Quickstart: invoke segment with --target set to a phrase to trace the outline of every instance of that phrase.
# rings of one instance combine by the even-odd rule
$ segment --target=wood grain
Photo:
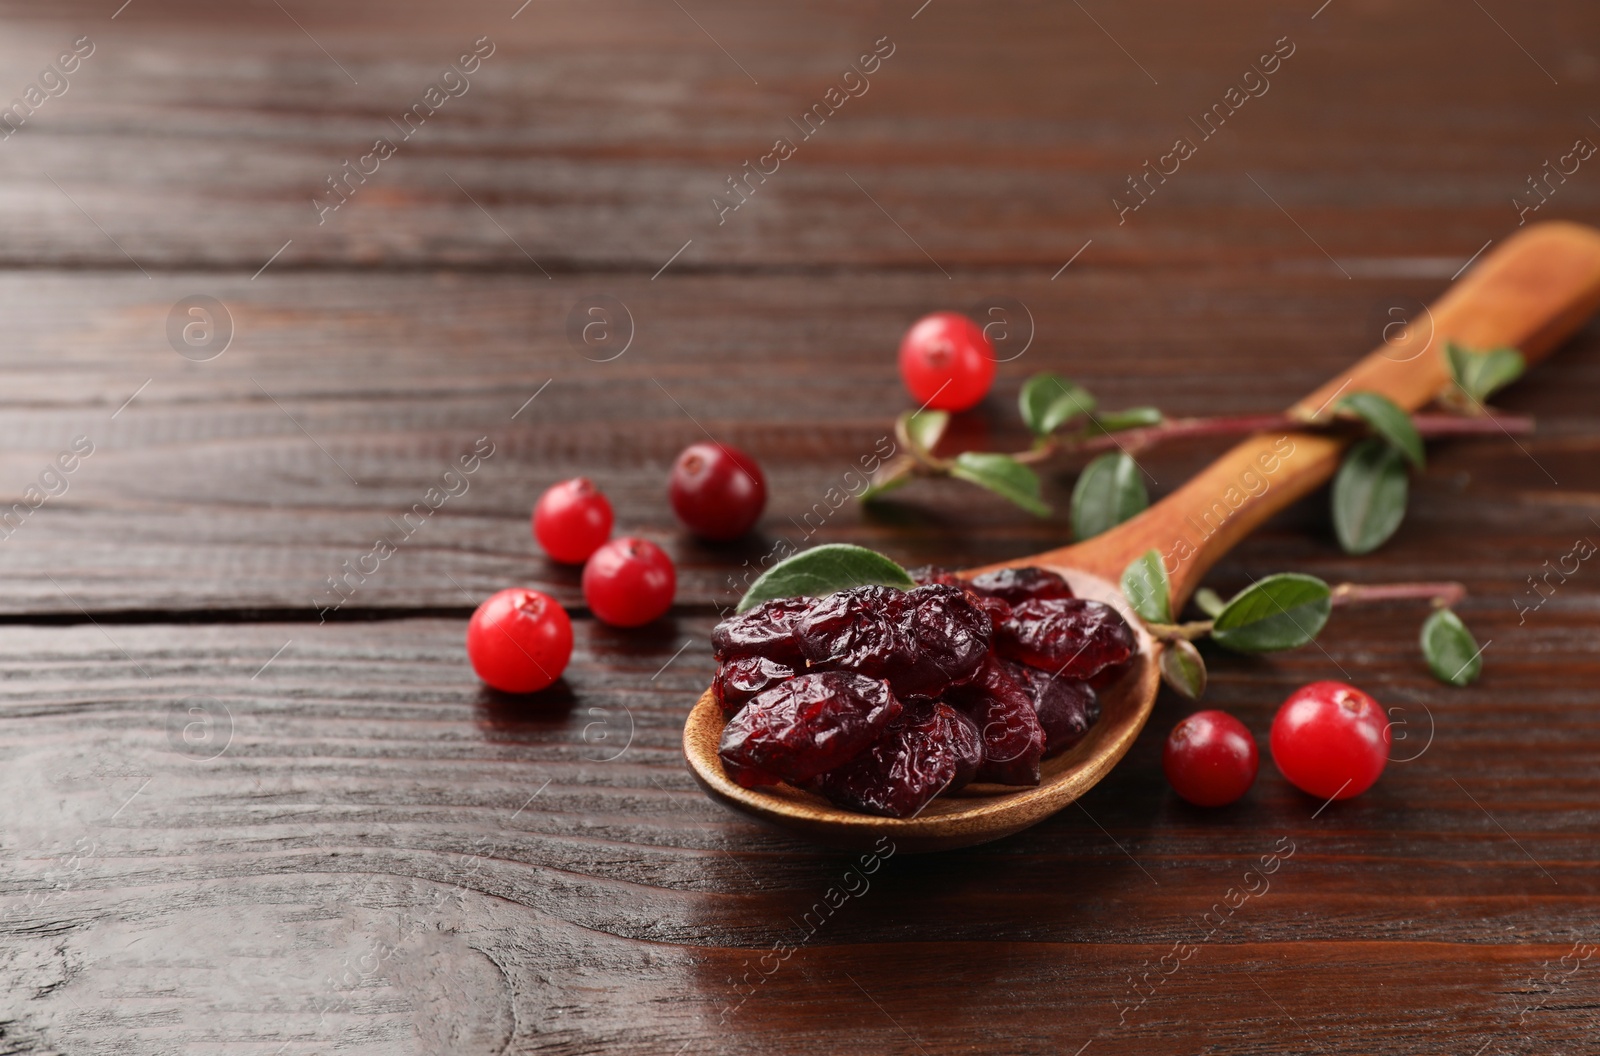
[[[1010,403],[1022,378],[1043,368],[1078,377],[1110,407],[1150,403],[1181,415],[1283,407],[1347,364],[1517,225],[1527,181],[1590,136],[1600,12],[1589,4],[1282,4],[809,3],[755,8],[722,0],[205,5],[186,0],[0,3],[0,103],[21,97],[66,45],[88,35],[96,49],[0,150],[0,519],[78,435],[95,444],[65,488],[0,537],[0,1052],[129,1054],[879,1052],[1586,1053],[1595,1037],[1600,703],[1594,568],[1538,579],[1600,528],[1600,330],[1590,328],[1500,401],[1540,423],[1528,439],[1435,444],[1400,533],[1376,555],[1342,556],[1315,494],[1275,518],[1211,572],[1219,591],[1289,568],[1336,580],[1461,579],[1472,592],[1459,611],[1488,649],[1478,686],[1442,688],[1419,662],[1414,609],[1337,612],[1317,646],[1266,659],[1212,655],[1209,697],[1263,737],[1278,701],[1310,679],[1343,677],[1372,689],[1405,734],[1384,777],[1366,796],[1319,810],[1268,765],[1238,807],[1205,814],[1174,801],[1160,776],[1160,736],[1190,708],[1163,694],[1145,736],[1079,807],[986,848],[861,862],[756,826],[705,798],[682,765],[680,727],[711,671],[706,641],[717,612],[778,540],[865,542],[909,563],[986,564],[1064,543],[1071,466],[1045,482],[1057,515],[1040,521],[922,482],[873,513],[827,498],[906,404],[891,362],[900,333],[923,312],[1014,298],[1033,317],[1035,338],[950,442],[984,449],[1024,444]],[[540,487],[580,472],[607,488],[623,526],[667,545],[682,572],[674,613],[637,633],[603,629],[580,608],[576,575],[535,555],[526,516]],[[474,681],[462,655],[463,620],[477,598],[518,581],[573,604],[578,649],[559,689],[534,702],[497,697]],[[759,535],[736,547],[707,548],[678,534],[660,494],[669,459],[704,430],[759,455],[773,489]],[[320,225],[312,196],[484,34],[497,46],[473,79]],[[885,34],[897,49],[853,98],[720,225],[710,199]],[[318,595],[483,435],[496,452],[325,624]],[[1111,201],[1282,37],[1295,54],[1123,224]],[[175,303],[217,297],[235,324],[231,346],[205,363],[178,354],[166,330]],[[618,358],[568,339],[568,315],[601,293],[628,306],[636,338]],[[1600,219],[1600,184],[1586,159],[1525,218]],[[1140,458],[1165,495],[1219,452],[1202,445]],[[1261,855],[1294,847],[1258,895]]]

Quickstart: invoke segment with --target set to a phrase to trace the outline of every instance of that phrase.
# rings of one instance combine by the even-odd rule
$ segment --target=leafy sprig
[[[1296,410],[1284,414],[1171,419],[1149,405],[1106,411],[1083,385],[1056,373],[1035,374],[1022,385],[1017,410],[1032,439],[1031,447],[1017,452],[965,452],[945,458],[937,452],[951,419],[947,412],[926,410],[902,414],[895,427],[903,454],[882,466],[861,498],[872,500],[919,477],[952,477],[978,485],[1037,516],[1050,516],[1034,466],[1090,454],[1073,488],[1069,518],[1075,539],[1088,539],[1130,519],[1148,507],[1150,500],[1134,453],[1156,444],[1181,439],[1236,435],[1276,430],[1317,432],[1355,437],[1332,483],[1331,498],[1334,532],[1342,548],[1353,555],[1372,552],[1392,537],[1402,523],[1409,498],[1410,474],[1426,467],[1424,441],[1429,437],[1514,434],[1531,432],[1531,420],[1492,413],[1483,401],[1521,374],[1525,360],[1515,349],[1499,348],[1480,352],[1446,341],[1443,354],[1451,380],[1436,400],[1444,412],[1410,414],[1382,394],[1360,390],[1344,395],[1326,416]]]
[[[1465,625],[1449,607],[1465,596],[1465,589],[1456,583],[1416,583],[1369,586],[1347,584],[1331,587],[1318,577],[1299,573],[1282,573],[1264,577],[1225,601],[1207,587],[1196,592],[1195,603],[1210,618],[1176,623],[1170,604],[1170,583],[1161,554],[1153,549],[1134,559],[1122,573],[1121,585],[1125,598],[1164,650],[1159,664],[1163,680],[1184,698],[1198,699],[1208,680],[1203,656],[1193,643],[1205,639],[1236,653],[1264,653],[1296,648],[1315,640],[1337,605],[1419,599],[1431,601],[1435,610],[1423,626],[1419,641],[1428,666],[1439,680],[1458,686],[1473,682],[1481,671],[1481,651]]]

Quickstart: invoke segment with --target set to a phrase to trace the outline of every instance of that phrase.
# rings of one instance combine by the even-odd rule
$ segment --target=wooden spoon
[[[1327,481],[1336,470],[1345,440],[1313,432],[1252,435],[1189,482],[1130,521],[1086,542],[986,567],[1040,566],[1063,574],[1079,595],[1115,604],[1139,633],[1140,652],[1124,677],[1101,693],[1102,717],[1072,750],[1044,762],[1041,783],[1034,788],[978,784],[935,800],[916,818],[900,820],[853,813],[787,785],[746,790],[726,777],[717,754],[724,719],[709,689],[690,712],[683,735],[689,770],[710,796],[732,808],[827,843],[861,847],[887,837],[899,852],[931,851],[977,844],[1013,834],[1065,808],[1100,780],[1126,754],[1151,712],[1159,684],[1155,647],[1115,586],[1128,563],[1152,547],[1164,554],[1171,578],[1171,604],[1177,613],[1212,565],[1264,520]],[[1475,348],[1516,346],[1531,363],[1545,356],[1583,324],[1600,303],[1600,232],[1585,225],[1553,221],[1525,228],[1487,256],[1399,335],[1295,405],[1294,411],[1323,413],[1342,394],[1362,390],[1380,392],[1410,411],[1428,403],[1449,381],[1443,350],[1447,338]]]

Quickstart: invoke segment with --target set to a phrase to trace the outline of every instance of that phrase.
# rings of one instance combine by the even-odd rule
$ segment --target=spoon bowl
[[[1159,644],[1152,639],[1115,584],[1130,561],[1153,548],[1162,554],[1171,580],[1171,611],[1178,612],[1211,566],[1264,520],[1327,481],[1335,471],[1347,440],[1325,433],[1292,431],[1248,437],[1168,497],[1123,524],[1083,543],[962,573],[966,576],[1003,567],[1037,566],[1062,574],[1078,595],[1116,606],[1138,636],[1138,652],[1118,681],[1100,691],[1101,716],[1076,746],[1042,763],[1040,784],[1028,788],[974,783],[954,794],[938,796],[915,818],[896,819],[851,812],[789,785],[744,788],[726,777],[717,752],[725,720],[709,689],[693,708],[684,727],[684,752],[692,776],[711,797],[737,811],[827,844],[869,846],[887,836],[898,853],[944,850],[977,844],[1015,834],[1066,807],[1095,785],[1130,749],[1153,709],[1159,685]],[[1307,423],[1326,421],[1341,393],[1377,391],[1409,411],[1429,403],[1450,381],[1443,349],[1448,340],[1473,348],[1518,347],[1530,364],[1547,355],[1583,324],[1600,304],[1600,231],[1570,222],[1531,224],[1490,253],[1431,306],[1426,321],[1417,321],[1291,409]]]

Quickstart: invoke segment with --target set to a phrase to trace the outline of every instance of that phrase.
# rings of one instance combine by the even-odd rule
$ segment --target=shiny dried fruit
[[[813,599],[802,597],[776,599],[766,602],[743,614],[724,620],[713,629],[711,639],[714,657],[719,661],[742,656],[759,656],[796,668],[804,668],[804,659],[796,633],[797,624],[813,606]]]
[[[1009,664],[1009,672],[1030,696],[1046,738],[1045,756],[1052,756],[1076,744],[1099,717],[1100,707],[1095,690],[1085,682],[1053,676],[1046,672],[1020,664]]]
[[[984,746],[981,732],[974,721],[963,712],[946,706],[951,720],[950,734],[951,744],[957,758],[956,776],[945,791],[952,792],[963,787],[975,779],[984,757]]]
[[[1075,596],[1065,579],[1055,572],[1035,567],[1001,569],[981,574],[971,579],[968,583],[973,591],[999,598],[1013,605],[1036,599],[1040,600],[1070,598]]]
[[[1007,672],[1003,662],[990,654],[972,684],[952,690],[947,700],[971,717],[980,731],[984,748],[984,759],[974,780],[1014,785],[1033,785],[1039,782],[1039,765],[1045,749],[1045,735],[1029,695]]]
[[[756,696],[795,676],[794,670],[788,665],[759,656],[745,656],[726,660],[719,666],[712,685],[713,694],[725,713],[731,715]]]
[[[719,754],[729,775],[746,787],[785,780],[799,782],[840,766],[874,744],[903,708],[884,681],[848,672],[822,672],[795,677],[755,697],[729,721],[722,732]]]
[[[951,723],[965,719],[945,704],[935,703],[914,709],[908,708],[876,744],[844,765],[814,778],[805,786],[840,806],[854,810],[897,818],[916,817],[935,796],[953,785],[963,762],[952,737]]]
[[[842,591],[821,599],[798,621],[797,634],[806,661],[812,669],[853,671],[870,677],[888,679],[897,689],[916,664],[917,645],[907,618],[907,593],[885,586],[864,586]]]
[[[947,585],[930,585],[912,589],[904,595],[908,625],[915,644],[914,662],[910,670],[887,675],[899,695],[937,696],[972,679],[988,654],[993,633],[993,621],[973,603],[972,596],[960,588]]]
[[[1131,658],[1136,644],[1131,628],[1115,609],[1101,602],[1074,598],[1025,601],[1013,608],[1012,616],[998,625],[994,644],[1001,655],[1063,678],[1086,680]]]

